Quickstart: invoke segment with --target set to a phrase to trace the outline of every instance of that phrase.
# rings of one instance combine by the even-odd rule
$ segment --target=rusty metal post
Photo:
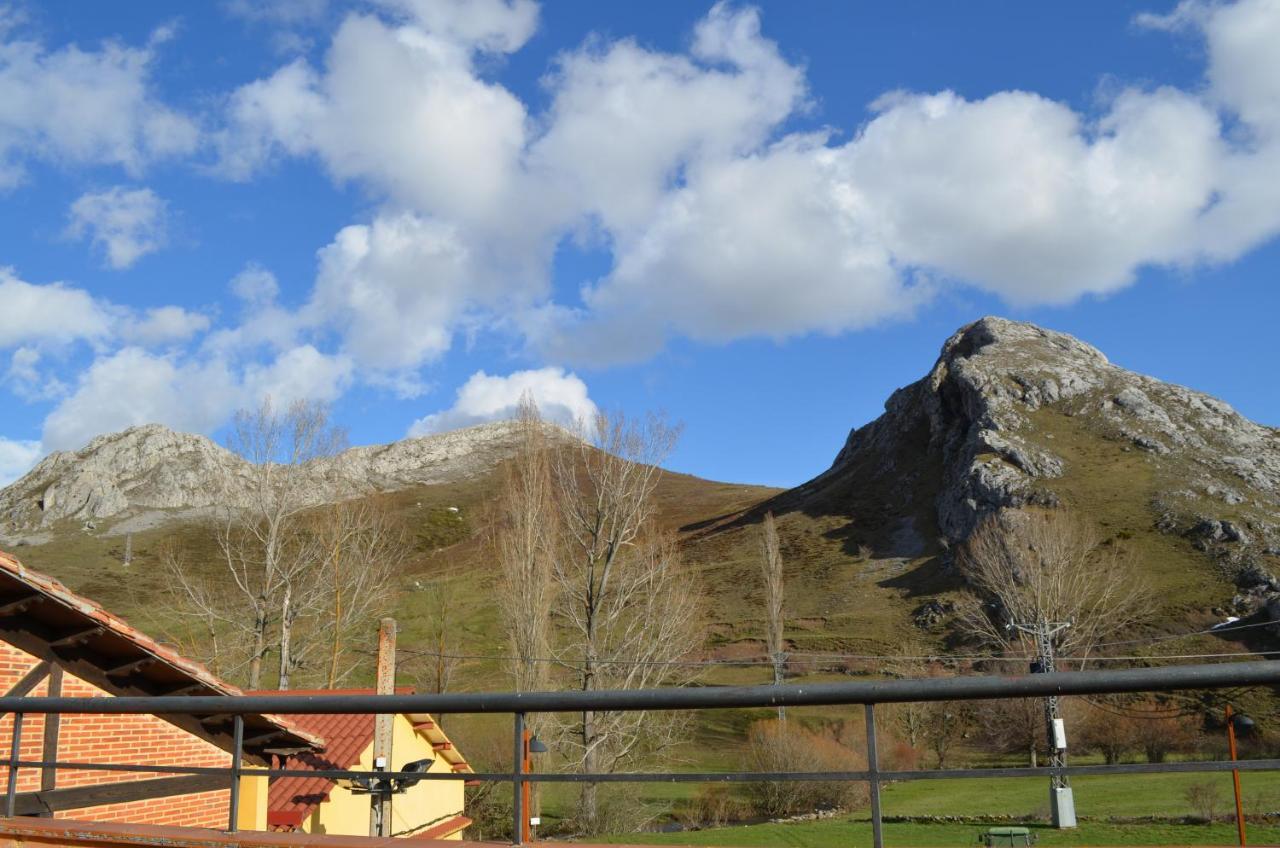
[[[882,820],[877,741],[874,704],[869,703],[864,706],[866,730],[867,766],[870,775],[869,784],[869,794],[874,848],[883,848]]]
[[[524,788],[526,783],[522,778],[524,770],[525,744],[525,714],[517,711],[514,715],[513,776],[513,830],[512,843],[517,846],[522,845],[527,818],[524,808]]]
[[[397,625],[394,618],[383,618],[380,623],[378,642],[376,695],[395,695]],[[373,746],[374,770],[392,771],[394,713],[380,713],[375,714],[375,730]],[[384,786],[379,781],[371,796],[370,836],[390,837],[391,833],[391,797],[388,786]]]
[[[1233,769],[1232,774],[1234,790],[1238,836],[1240,846],[1246,846],[1246,829],[1242,806],[1240,776],[1239,769]],[[1228,737],[1230,758],[1233,763],[1237,761],[1237,751],[1233,717],[1234,715],[1231,705],[1227,704],[1225,708],[1225,715]]]
[[[18,775],[17,763],[21,758],[21,733],[23,721],[23,713],[19,712],[14,714],[8,776],[5,808],[7,817],[11,818],[15,816]]]
[[[533,810],[532,801],[532,784],[527,780],[522,782],[522,803],[524,811],[522,835],[523,841],[532,842],[531,820]],[[530,749],[530,740],[531,734],[529,728],[525,727],[522,734],[522,773],[527,774],[532,773],[532,763]]]
[[[237,713],[234,717],[233,730],[233,743],[229,805],[228,832],[233,833],[238,831],[239,808],[240,804],[241,778],[243,762],[243,743],[244,721],[243,715]]]

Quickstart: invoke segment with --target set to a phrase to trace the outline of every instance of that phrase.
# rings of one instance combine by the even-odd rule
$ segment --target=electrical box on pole
[[[1040,621],[1032,623],[1010,623],[1008,627],[1026,634],[1036,641],[1036,659],[1031,668],[1032,673],[1051,673],[1055,671],[1054,636],[1070,627],[1070,623],[1055,623]],[[1060,769],[1067,765],[1065,724],[1060,714],[1057,695],[1052,695],[1044,699],[1045,724],[1049,755],[1049,768]],[[1067,775],[1055,771],[1050,777],[1050,806],[1052,822],[1055,828],[1073,828],[1077,826],[1073,795]]]

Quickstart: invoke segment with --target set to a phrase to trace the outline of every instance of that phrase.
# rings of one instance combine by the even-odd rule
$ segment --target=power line
[[[1201,635],[1219,635],[1245,629],[1260,627],[1276,627],[1280,622],[1267,621],[1244,624],[1228,623],[1219,624],[1207,629],[1185,633],[1135,639],[1115,641],[1100,643],[1094,647],[1110,647],[1139,644],[1148,644],[1176,640]]]
[[[998,656],[987,654],[971,654],[967,655],[937,654],[916,656],[830,653],[788,652],[789,661],[813,664],[822,662],[855,661],[923,662],[962,661],[1013,663],[1029,663],[1037,658],[1032,656]],[[1057,661],[1071,663],[1110,662],[1136,662],[1154,660],[1220,659],[1270,655],[1280,652],[1276,651],[1245,651],[1221,653],[1155,654],[1117,656],[1097,655],[1056,657]],[[593,660],[596,665],[699,667],[771,667],[774,661],[767,659],[652,660],[612,658]],[[397,652],[407,655],[466,661],[527,662],[566,665],[572,665],[579,660],[551,657],[521,657],[497,654],[468,654],[401,648]]]

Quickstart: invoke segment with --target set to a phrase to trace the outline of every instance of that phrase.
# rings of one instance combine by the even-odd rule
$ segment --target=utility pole
[[[396,648],[396,621],[392,618],[383,618],[380,623],[378,643],[376,695],[391,695],[395,692]],[[387,837],[391,836],[391,782],[375,779],[374,788],[371,794],[370,829],[369,835]],[[392,742],[395,715],[380,713],[375,716],[375,730],[373,744],[374,771],[391,770]]]
[[[1056,770],[1050,774],[1050,807],[1053,827],[1058,828],[1073,828],[1077,826],[1072,789],[1068,777],[1056,769],[1066,768],[1067,763],[1065,726],[1059,710],[1058,696],[1052,695],[1044,698],[1044,708],[1050,768]],[[1059,623],[1040,621],[1033,624],[1010,623],[1007,627],[1028,635],[1035,640],[1037,658],[1031,669],[1033,673],[1050,673],[1055,671],[1054,636],[1070,627],[1070,623]]]

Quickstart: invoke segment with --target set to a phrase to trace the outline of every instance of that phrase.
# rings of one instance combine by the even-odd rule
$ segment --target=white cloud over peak
[[[474,374],[458,390],[453,407],[417,420],[409,430],[410,437],[449,431],[482,423],[516,418],[520,401],[526,395],[532,398],[544,419],[565,426],[571,426],[580,421],[590,422],[598,410],[590,399],[586,384],[577,376],[556,366],[534,370],[518,371],[506,376],[487,375],[483,370]]]
[[[129,268],[142,257],[163,247],[166,240],[167,203],[150,189],[127,189],[121,185],[106,190],[82,194],[70,207],[68,233],[73,238],[89,238],[93,244],[104,251],[107,265],[116,270]]]
[[[198,128],[192,119],[162,104],[153,94],[150,82],[153,44],[139,49],[110,41],[88,51],[72,44],[52,51],[37,41],[19,39],[14,32],[0,31],[0,151],[0,189],[12,187],[24,179],[26,162],[33,159],[78,165],[116,165],[137,176],[153,160],[191,153],[198,143]]]
[[[237,408],[240,392],[233,376],[223,363],[185,361],[173,355],[157,355],[137,347],[126,347],[114,353],[100,357],[81,374],[71,394],[52,411],[44,422],[43,445],[46,450],[77,449],[99,434],[156,421],[187,432],[210,432],[226,420],[230,412]]]
[[[41,445],[38,441],[24,440],[14,440],[0,437],[0,487],[6,486],[18,479],[30,469],[42,455]]]
[[[298,61],[236,92],[224,142],[225,161],[247,173],[277,154],[315,156],[336,180],[359,182],[386,203],[370,223],[347,228],[323,252],[315,302],[328,315],[338,303],[353,316],[343,346],[360,364],[411,369],[447,351],[454,330],[477,317],[524,331],[532,348],[553,359],[599,363],[648,356],[674,334],[708,342],[848,331],[908,315],[943,286],[972,285],[1018,305],[1063,303],[1129,286],[1141,268],[1228,261],[1280,232],[1280,95],[1280,6],[1273,1],[1185,2],[1171,15],[1139,22],[1205,38],[1207,88],[1124,87],[1088,114],[1031,92],[1005,91],[971,101],[951,92],[888,92],[851,136],[791,129],[812,108],[805,75],[763,32],[759,11],[718,2],[696,26],[687,53],[661,53],[628,39],[595,39],[560,55],[544,81],[550,104],[540,115],[478,69],[477,56],[518,50],[537,24],[531,4],[386,1],[387,15],[349,15],[337,30],[321,68]],[[553,297],[550,281],[553,247],[564,238],[582,238],[611,252],[612,267],[597,280],[582,280],[578,300]]]

